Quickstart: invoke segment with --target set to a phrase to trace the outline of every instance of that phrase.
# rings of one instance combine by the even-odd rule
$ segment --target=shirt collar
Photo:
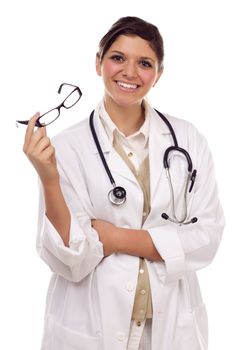
[[[113,143],[114,135],[116,134],[123,138],[129,140],[139,135],[145,136],[144,137],[145,141],[145,145],[149,136],[149,134],[150,116],[148,102],[144,100],[143,101],[143,105],[145,109],[145,120],[143,124],[138,131],[137,131],[133,134],[127,137],[120,131],[116,125],[112,120],[107,112],[105,108],[104,101],[100,104],[99,109],[99,115],[102,123],[105,129],[107,135],[111,144]]]

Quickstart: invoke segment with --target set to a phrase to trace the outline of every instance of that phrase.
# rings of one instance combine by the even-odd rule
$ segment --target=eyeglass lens
[[[81,97],[81,96],[78,90],[77,89],[75,90],[64,100],[63,104],[65,108],[70,108],[76,104]]]
[[[56,108],[46,113],[42,116],[38,120],[40,124],[44,126],[49,124],[53,122],[53,121],[59,117],[60,112],[58,108]]]

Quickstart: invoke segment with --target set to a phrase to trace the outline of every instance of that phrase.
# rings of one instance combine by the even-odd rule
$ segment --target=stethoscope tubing
[[[176,136],[176,135],[172,126],[168,119],[159,111],[156,109],[154,109],[163,121],[164,121],[168,128],[173,139],[174,145],[176,147],[178,147],[178,142]]]
[[[105,158],[99,142],[94,126],[94,121],[93,123],[94,115],[94,110],[93,110],[90,116],[89,121],[90,129],[92,133],[93,138],[95,143],[104,167],[106,171],[108,176],[109,176],[110,181],[114,188],[115,186],[116,188],[116,184],[114,179],[111,173]]]
[[[162,113],[155,109],[160,118],[164,121],[168,128],[172,137],[174,145],[167,148],[164,154],[163,161],[164,166],[168,180],[170,189],[172,205],[173,220],[165,212],[161,215],[163,219],[179,224],[187,224],[196,222],[198,220],[195,217],[190,220],[186,222],[187,216],[187,198],[188,186],[191,193],[196,177],[196,170],[192,171],[193,167],[191,158],[188,152],[184,149],[178,146],[178,142],[173,128],[169,121]],[[185,156],[188,166],[188,174],[186,179],[186,183],[184,193],[184,211],[182,219],[179,220],[176,216],[175,210],[175,206],[174,191],[169,170],[170,166],[168,159],[171,151],[175,151],[179,152]],[[95,142],[99,155],[113,188],[108,194],[109,199],[112,204],[119,205],[123,204],[126,200],[126,191],[123,187],[117,186],[109,168],[100,145],[95,129],[94,124],[94,109],[90,115],[89,122],[90,128],[94,142]]]

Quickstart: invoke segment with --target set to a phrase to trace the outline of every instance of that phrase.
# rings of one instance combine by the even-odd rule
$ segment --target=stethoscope
[[[174,145],[167,148],[164,154],[163,161],[164,166],[169,184],[172,204],[172,208],[173,218],[169,217],[166,213],[162,213],[161,217],[166,220],[170,221],[177,224],[184,224],[184,225],[197,222],[199,220],[195,217],[187,221],[187,193],[192,191],[196,178],[197,170],[195,169],[193,170],[192,160],[188,152],[184,149],[178,146],[178,142],[173,128],[169,121],[162,113],[155,109],[155,110],[159,116],[164,121],[168,128],[173,139]],[[184,194],[184,205],[183,214],[181,219],[177,218],[175,211],[175,205],[174,192],[171,178],[170,174],[169,155],[173,151],[177,151],[184,155],[186,159],[188,166],[187,168],[188,172],[185,185]],[[122,186],[117,186],[106,161],[102,150],[95,130],[93,121],[94,117],[94,112],[93,110],[89,118],[90,129],[99,154],[101,160],[108,176],[113,187],[108,193],[108,197],[111,203],[115,205],[119,206],[125,203],[126,199],[126,191]]]

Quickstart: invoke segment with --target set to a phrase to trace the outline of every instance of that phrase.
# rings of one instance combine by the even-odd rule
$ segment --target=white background
[[[189,120],[207,137],[214,159],[221,200],[224,208],[227,223],[221,246],[213,263],[199,274],[204,299],[208,308],[210,337],[210,350],[244,349],[242,314],[244,310],[243,265],[243,186],[243,133],[242,129],[244,68],[243,37],[244,31],[242,1],[194,0],[89,1],[68,0],[14,1],[9,0],[0,2],[0,29],[1,41],[0,86],[1,112],[0,116],[1,168],[1,212],[1,222],[0,266],[1,270],[0,309],[0,349],[39,349],[42,332],[46,292],[50,275],[50,271],[37,255],[35,249],[38,192],[36,174],[22,151],[25,128],[15,128],[15,119],[27,119],[37,111],[44,112],[58,104],[62,97],[56,93],[60,83],[65,82],[79,85],[83,93],[82,100],[70,111],[63,111],[59,120],[47,129],[50,136],[88,116],[102,96],[102,84],[95,72],[95,55],[100,38],[119,17],[127,15],[137,15],[157,25],[163,35],[165,44],[165,71],[160,81],[149,96],[151,103],[161,111]]]

